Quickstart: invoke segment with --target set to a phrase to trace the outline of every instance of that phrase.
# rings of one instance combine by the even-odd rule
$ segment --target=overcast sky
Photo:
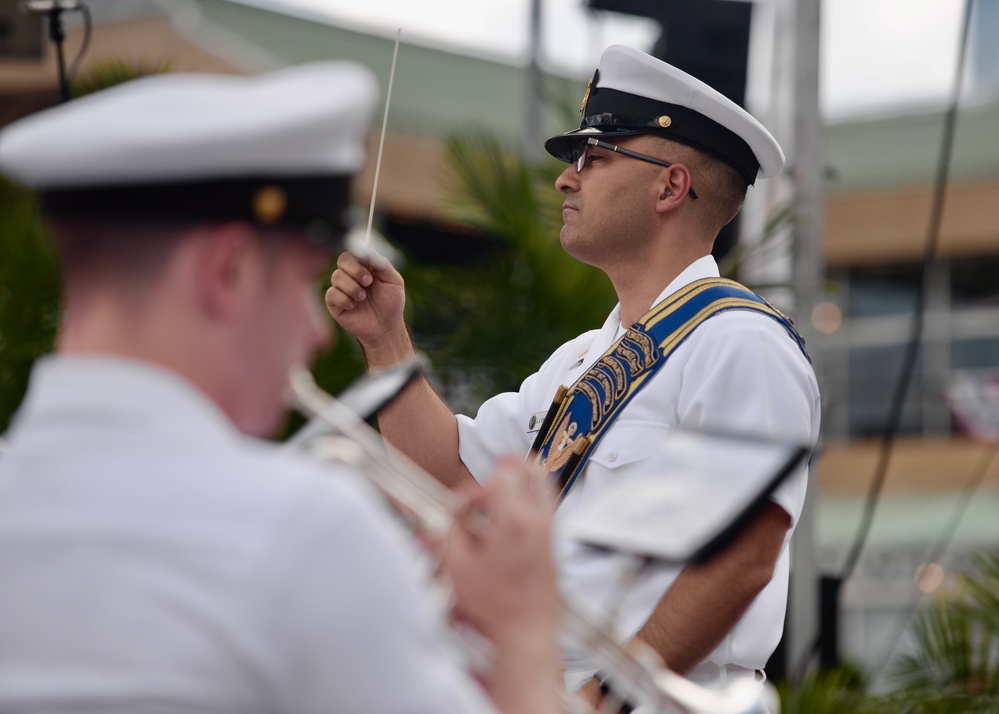
[[[823,16],[821,98],[824,113],[831,118],[930,104],[949,96],[955,70],[963,0],[823,0]],[[326,16],[333,20],[394,36],[396,28],[402,28],[404,38],[412,42],[439,42],[452,49],[488,56],[519,63],[527,52],[530,0],[250,0],[259,4],[283,4]],[[644,49],[650,48],[659,31],[655,22],[606,12],[590,13],[583,7],[583,0],[543,0],[542,60],[550,67],[587,76],[592,71],[603,47],[618,42]]]

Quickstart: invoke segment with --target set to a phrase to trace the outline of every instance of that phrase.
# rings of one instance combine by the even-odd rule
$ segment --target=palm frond
[[[867,714],[874,711],[865,693],[863,680],[857,668],[845,665],[835,669],[817,671],[810,674],[798,685],[792,685],[788,682],[779,683],[777,687],[783,714]]]
[[[157,62],[143,63],[132,63],[120,58],[111,58],[98,63],[90,69],[86,75],[76,80],[73,85],[72,90],[73,97],[79,97],[117,85],[146,75],[167,73],[171,71],[171,63],[165,60]]]
[[[999,561],[996,551],[981,557],[975,571],[964,576],[957,592],[940,594],[914,617],[911,631],[916,645],[916,652],[899,656],[889,672],[904,689],[914,693],[949,693],[973,697],[984,696],[999,696],[999,599],[996,592],[999,587]]]
[[[0,310],[0,433],[5,431],[26,390],[29,372],[35,359],[51,349],[59,319],[60,291],[57,263],[41,220],[36,193],[0,179]]]

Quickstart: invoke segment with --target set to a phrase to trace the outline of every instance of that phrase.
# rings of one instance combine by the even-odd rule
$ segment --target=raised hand
[[[356,338],[367,353],[378,350],[383,344],[403,336],[408,344],[408,336],[403,318],[405,302],[405,291],[403,278],[388,261],[380,256],[362,258],[354,254],[344,252],[337,258],[337,269],[331,274],[330,285],[325,296],[326,305],[331,315],[341,327]]]

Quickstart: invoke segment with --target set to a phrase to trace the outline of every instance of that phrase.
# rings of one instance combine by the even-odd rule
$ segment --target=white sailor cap
[[[166,74],[141,78],[18,120],[0,132],[0,173],[40,191],[44,213],[51,217],[145,221],[246,219],[263,226],[281,226],[304,230],[311,239],[335,248],[346,229],[350,180],[365,161],[365,137],[379,89],[371,70],[352,62],[315,62],[248,77],[201,74]]]
[[[750,185],[759,177],[768,178],[777,175],[784,165],[784,155],[777,141],[758,121],[742,108],[706,84],[667,63],[629,47],[614,44],[606,49],[588,86],[580,110],[582,121],[578,129],[547,139],[545,149],[559,160],[570,162],[581,138],[596,136],[611,138],[647,133],[653,133],[691,146],[734,166]]]

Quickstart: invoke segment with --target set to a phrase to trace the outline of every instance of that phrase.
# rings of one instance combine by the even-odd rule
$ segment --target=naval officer
[[[711,251],[717,232],[739,212],[749,186],[780,173],[785,157],[772,135],[747,112],[704,83],[666,63],[628,47],[612,46],[603,53],[583,100],[580,127],[547,140],[545,149],[568,165],[555,183],[564,196],[560,244],[576,259],[600,268],[612,280],[619,302],[603,325],[563,345],[515,392],[498,395],[483,404],[475,417],[454,416],[425,379],[379,418],[382,430],[392,443],[448,484],[485,483],[499,455],[538,450],[537,462],[550,472],[562,499],[558,514],[569,514],[600,496],[619,468],[641,461],[670,430],[682,427],[717,429],[814,444],[819,430],[819,392],[804,346],[790,322],[768,303],[741,286],[721,279]],[[584,597],[598,610],[618,612],[619,635],[652,647],[669,667],[704,683],[740,677],[763,679],[762,671],[781,636],[787,596],[790,540],[804,500],[808,469],[804,465],[781,486],[734,542],[707,562],[682,568],[657,563],[622,590],[613,557],[573,542],[560,542],[558,557],[565,594]],[[413,356],[415,350],[403,320],[404,284],[392,267],[344,254],[332,276],[326,302],[334,318],[360,341],[370,368],[380,368]],[[598,699],[601,677],[585,651],[567,650],[565,664],[567,683]],[[539,433],[538,424],[555,402],[555,419]]]

